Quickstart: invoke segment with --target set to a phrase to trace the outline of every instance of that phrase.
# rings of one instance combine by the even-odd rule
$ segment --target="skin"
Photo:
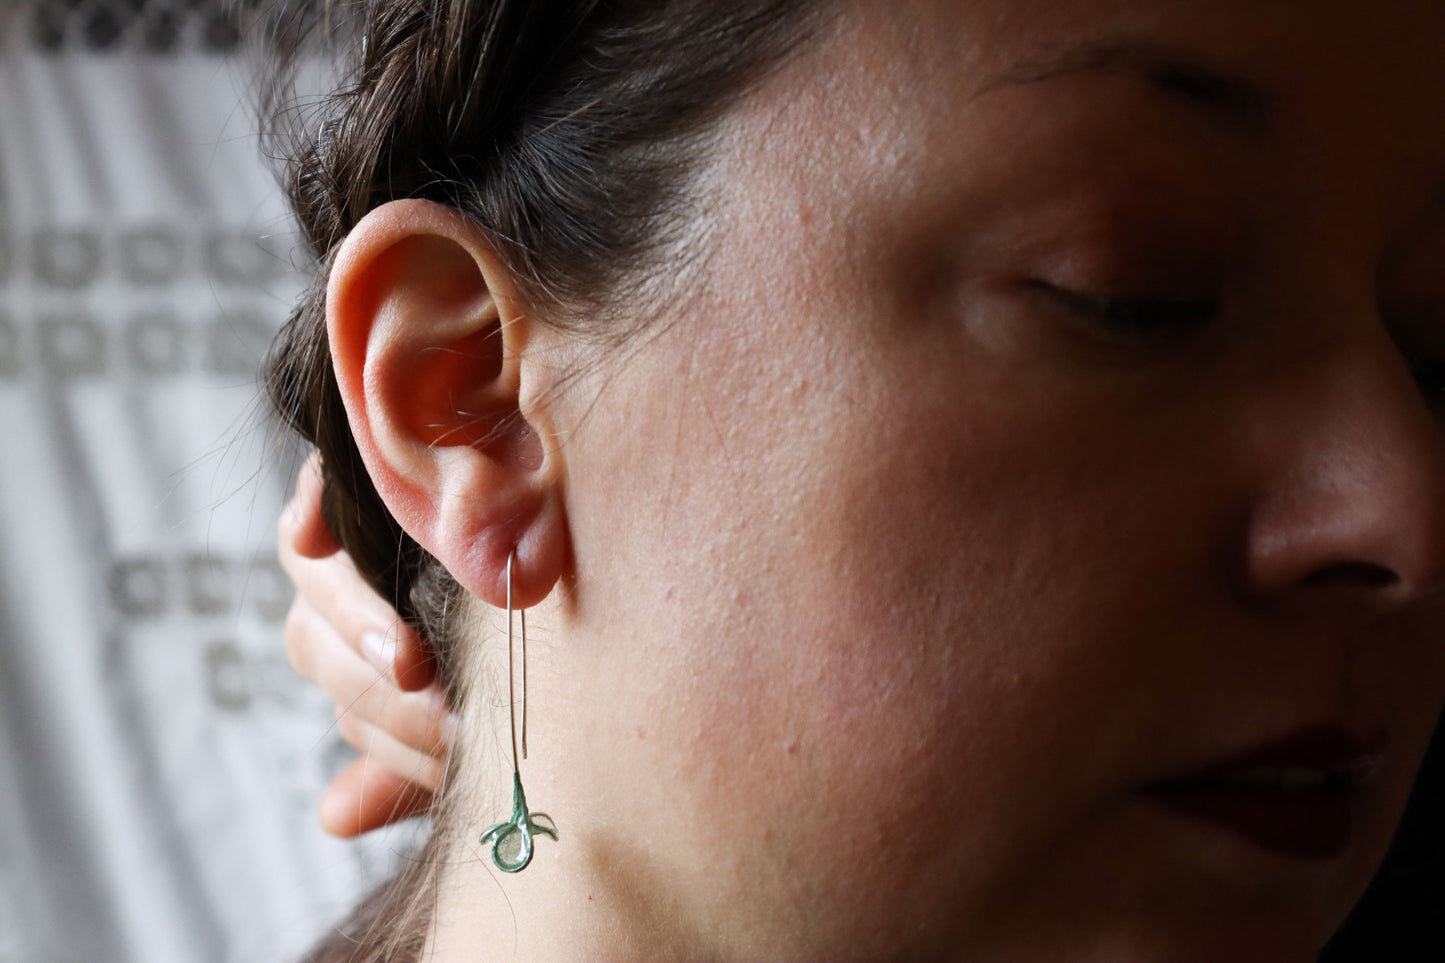
[[[506,811],[510,779],[501,649],[476,662],[458,734],[460,825],[445,872],[427,959],[603,959],[1312,960],[1382,859],[1445,693],[1445,448],[1437,387],[1417,382],[1404,355],[1444,355],[1445,11],[1437,2],[908,1],[846,5],[833,31],[774,75],[728,117],[703,184],[707,258],[648,335],[558,388],[560,375],[589,358],[583,346],[537,321],[478,229],[435,205],[402,201],[373,212],[344,244],[332,274],[329,320],[339,383],[367,466],[397,518],[477,596],[478,644],[497,638],[508,554],[517,549],[516,600],[529,611],[529,800],[562,829],[521,876],[495,874],[474,838]],[[1350,848],[1338,860],[1293,860],[1157,807],[1146,786],[1324,721],[1391,738],[1381,771],[1360,793]],[[1206,304],[1183,322],[1117,323],[1086,306],[1099,296]],[[510,413],[526,425],[500,440],[479,429]],[[1159,65],[1180,60],[1236,80],[1223,84]],[[1069,52],[1102,44],[1134,52],[1082,59]]]
[[[300,471],[295,494],[278,521],[279,560],[299,590],[285,621],[288,659],[295,672],[325,691],[336,702],[338,731],[361,755],[333,779],[319,805],[318,816],[326,832],[349,838],[428,810],[441,780],[454,722],[434,673],[430,653],[415,633],[365,582],[327,529],[321,513],[322,479],[314,455]]]

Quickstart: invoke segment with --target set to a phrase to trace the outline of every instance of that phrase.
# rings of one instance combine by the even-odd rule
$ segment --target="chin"
[[[1109,930],[1094,938],[1079,941],[1094,951],[1086,954],[1065,953],[1057,959],[1121,963],[1314,963],[1331,936],[1343,922],[1349,907],[1341,900],[1292,890],[1273,894],[1277,899],[1261,899],[1259,892],[1214,889],[1215,880],[1210,880],[1193,899],[1169,900],[1167,904],[1139,908],[1139,919],[1131,920],[1124,915],[1114,917]]]
[[[954,933],[960,943],[933,957],[1011,963],[1315,963],[1321,950],[1346,918],[1375,862],[1370,856],[1373,840],[1360,840],[1333,859],[1301,859],[1281,855],[1213,826],[1179,818],[1148,803],[1123,807],[1102,825],[1050,849],[1049,862],[1031,881],[1009,889],[990,902],[993,931],[985,934]]]

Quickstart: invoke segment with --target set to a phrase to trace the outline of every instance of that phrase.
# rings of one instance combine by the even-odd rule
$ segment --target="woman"
[[[673,959],[1310,960],[1343,918],[1386,851],[1445,693],[1440,591],[1445,571],[1445,445],[1439,420],[1445,230],[1445,9],[1431,0],[1273,4],[1147,0],[524,4],[373,0],[357,81],[322,110],[292,169],[293,197],[325,270],[276,355],[278,401],[321,450],[326,520],[361,571],[429,641],[459,718],[433,837],[416,873],[373,900],[360,958]],[[525,661],[507,628],[527,609]]]

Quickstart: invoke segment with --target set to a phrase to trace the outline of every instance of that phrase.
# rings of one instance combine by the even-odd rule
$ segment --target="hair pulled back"
[[[325,323],[325,294],[330,265],[339,244],[368,212],[390,200],[422,197],[463,212],[487,234],[538,316],[611,344],[632,332],[596,327],[623,293],[646,280],[661,250],[683,237],[689,217],[689,176],[698,168],[712,120],[802,39],[811,0],[335,0],[318,7],[290,7],[276,19],[274,81],[261,93],[271,151],[286,161],[283,184],[318,271],[267,359],[267,381],[272,402],[289,424],[321,452],[324,520],[370,584],[431,643],[450,689],[454,648],[444,618],[461,593],[454,579],[392,519],[368,477],[351,434],[331,367]],[[438,845],[435,834],[426,854],[361,906],[347,930],[315,950],[314,960],[411,960],[421,952]],[[296,78],[313,64],[315,51],[349,44],[353,63],[336,92],[310,104],[298,100]]]

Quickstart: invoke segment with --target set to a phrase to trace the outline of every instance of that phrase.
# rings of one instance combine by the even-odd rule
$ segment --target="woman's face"
[[[837,25],[732,112],[702,189],[708,256],[649,334],[575,385],[558,411],[575,567],[562,592],[566,644],[541,657],[576,685],[533,697],[533,753],[561,775],[533,794],[555,813],[573,812],[570,838],[637,898],[594,908],[622,920],[643,913],[702,956],[1124,960],[1308,960],[1343,918],[1385,852],[1445,692],[1445,434],[1445,198],[1445,7],[1434,0],[1070,0],[896,0],[848,4]]]

